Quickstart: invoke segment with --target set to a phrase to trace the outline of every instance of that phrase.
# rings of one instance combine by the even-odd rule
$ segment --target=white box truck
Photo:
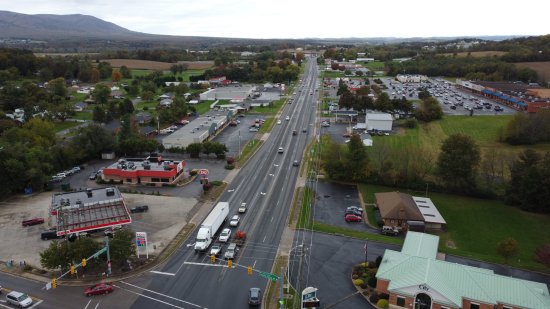
[[[218,202],[217,204],[200,226],[196,239],[194,248],[195,252],[202,251],[206,251],[212,242],[214,236],[221,226],[226,220],[229,213],[229,202]]]

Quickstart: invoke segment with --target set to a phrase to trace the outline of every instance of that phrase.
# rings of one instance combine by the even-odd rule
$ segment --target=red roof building
[[[157,186],[161,186],[164,184],[173,184],[179,180],[184,173],[185,161],[162,160],[162,158],[158,158],[152,161],[148,159],[120,159],[119,161],[104,169],[102,173],[102,179],[107,182],[123,183],[128,184],[140,184]]]

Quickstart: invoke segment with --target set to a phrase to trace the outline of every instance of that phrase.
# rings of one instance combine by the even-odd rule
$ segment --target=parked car
[[[89,177],[89,180],[93,180],[97,179],[97,175],[98,176],[97,172],[92,172]]]
[[[363,213],[360,211],[356,209],[346,209],[345,213],[346,215],[348,214],[352,214],[360,216],[362,216]]]
[[[130,209],[130,212],[133,213],[138,213],[147,212],[148,210],[148,205],[143,205],[141,206],[137,206]]]
[[[504,109],[500,106],[495,106],[494,109],[496,111],[503,111]]]
[[[62,238],[59,236],[57,236],[56,229],[49,229],[51,230],[46,230],[41,233],[41,239],[44,240],[55,239]]]
[[[249,293],[249,301],[248,299],[249,305],[255,306],[259,306],[261,303],[262,298],[261,293],[261,289],[259,288],[250,288]]]
[[[44,222],[44,218],[32,218],[34,219],[30,219],[22,221],[22,226],[30,226],[34,225],[43,224]]]
[[[237,245],[236,243],[230,243],[224,255],[224,259],[228,260],[230,259],[234,259],[238,250]]]
[[[385,235],[396,236],[399,232],[399,231],[396,227],[388,226],[383,226],[381,232]]]
[[[6,299],[8,303],[15,305],[19,307],[29,307],[33,302],[32,300],[27,294],[15,291],[13,291],[6,295]]]
[[[354,214],[346,214],[345,217],[345,221],[348,222],[360,222],[362,221],[362,217],[358,215]]]
[[[87,296],[98,295],[111,293],[113,291],[113,287],[112,283],[101,283],[94,285],[85,289],[84,294]]]
[[[230,226],[234,227],[238,226],[238,225],[240,221],[240,217],[238,215],[234,215],[231,219],[229,223]]]
[[[242,202],[239,208],[238,207],[238,212],[241,213],[245,213],[247,208],[247,206],[246,202]]]
[[[355,206],[350,206],[346,208],[346,211],[351,211],[360,212],[361,214],[363,213],[363,209],[361,207]]]
[[[210,255],[218,256],[220,253],[222,249],[222,248],[221,244],[220,244],[214,243],[216,244],[213,244],[210,250]]]
[[[224,228],[220,234],[219,239],[220,242],[226,242],[230,239],[231,233],[231,229],[227,228],[225,228],[225,230]]]

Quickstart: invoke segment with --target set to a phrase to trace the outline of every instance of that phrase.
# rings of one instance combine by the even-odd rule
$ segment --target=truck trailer
[[[194,248],[195,252],[202,251],[206,251],[212,242],[215,235],[222,225],[225,220],[226,222],[229,211],[229,202],[218,202],[216,206],[212,210],[200,226],[196,239]]]

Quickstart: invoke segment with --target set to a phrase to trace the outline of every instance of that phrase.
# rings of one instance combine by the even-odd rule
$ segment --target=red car
[[[112,283],[100,283],[93,286],[89,287],[85,289],[84,294],[87,296],[98,295],[111,293],[113,291],[113,287]]]
[[[346,214],[345,217],[345,221],[348,222],[360,222],[362,221],[362,217],[358,215],[352,214]]]
[[[43,218],[35,218],[31,219],[22,221],[22,226],[30,226],[34,225],[43,224],[45,222]]]

